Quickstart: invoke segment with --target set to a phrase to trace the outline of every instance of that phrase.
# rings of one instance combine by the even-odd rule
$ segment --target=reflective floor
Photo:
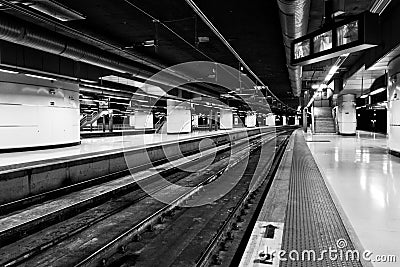
[[[148,145],[171,142],[179,140],[189,139],[193,137],[213,135],[219,132],[233,132],[242,130],[245,128],[236,128],[232,130],[223,130],[210,132],[208,131],[201,131],[188,134],[174,134],[170,135],[164,134],[154,134],[130,135],[111,137],[106,137],[83,139],[81,145],[61,148],[32,151],[9,153],[0,153],[0,166],[5,166],[30,162],[74,156],[80,156],[93,153],[97,153],[130,148],[141,147]]]
[[[307,133],[306,138],[309,146],[324,176],[334,191],[364,248],[369,250],[376,255],[397,255],[397,263],[373,263],[374,266],[400,266],[400,158],[387,154],[387,141],[385,135],[362,132],[358,132],[356,137],[345,137],[334,135],[319,135],[313,136]]]

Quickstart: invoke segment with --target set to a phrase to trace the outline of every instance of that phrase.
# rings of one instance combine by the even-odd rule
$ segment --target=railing
[[[129,125],[123,124],[114,124],[113,126],[113,130],[116,131],[133,130],[136,128],[134,127]],[[90,126],[83,127],[82,126],[81,131],[85,132],[98,131],[103,131],[103,124],[101,124],[94,126],[90,127]],[[107,124],[105,128],[106,131],[109,130],[109,126]]]
[[[155,131],[156,133],[160,133],[162,129],[162,128],[166,122],[166,116],[162,116],[162,118],[161,116],[155,125]]]
[[[95,111],[90,114],[84,114],[81,120],[80,121],[80,127],[82,128],[88,124],[89,124],[93,123],[95,119],[97,119],[99,115],[101,115],[102,114],[96,111]]]

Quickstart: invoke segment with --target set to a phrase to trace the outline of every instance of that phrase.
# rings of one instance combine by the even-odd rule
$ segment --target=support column
[[[211,108],[209,112],[208,121],[209,131],[212,131],[213,129],[213,125],[214,121],[213,116],[213,111]]]
[[[173,100],[169,99],[167,102],[167,133],[169,134],[190,133],[192,128],[192,124],[191,109],[190,103]]]
[[[252,112],[248,112],[245,119],[245,123],[247,128],[251,128],[256,126],[256,114]]]
[[[400,90],[397,88],[400,88],[400,58],[395,58],[389,65],[388,75],[389,79],[388,86],[388,121],[387,119],[388,127],[388,147],[390,152],[395,155],[400,156]]]
[[[267,119],[267,125],[270,126],[275,126],[276,124],[276,116],[273,114],[268,114]]]
[[[355,95],[351,94],[347,94],[345,95],[341,95],[338,99],[337,117],[338,125],[338,130],[339,134],[346,135],[355,135],[356,133],[357,120],[356,117],[356,112]]]
[[[109,110],[109,132],[113,132],[113,110]]]
[[[134,127],[135,125],[135,116],[136,115],[132,114],[130,115],[129,116],[129,126]]]
[[[295,120],[295,125],[300,125],[300,123],[299,116],[297,115],[294,116]]]
[[[135,110],[135,125],[134,123],[135,129],[152,129],[154,128],[153,115],[151,111],[152,110],[146,110],[139,109]]]
[[[103,125],[102,129],[104,133],[106,130],[106,115],[103,115],[102,118],[102,127]]]
[[[285,126],[287,125],[287,117],[286,116],[282,116],[282,125]]]
[[[303,111],[303,131],[306,132],[307,132],[308,124],[308,115],[307,108],[304,108]]]
[[[233,127],[233,114],[232,110],[221,109],[220,112],[220,128],[221,130],[225,130],[232,129]]]

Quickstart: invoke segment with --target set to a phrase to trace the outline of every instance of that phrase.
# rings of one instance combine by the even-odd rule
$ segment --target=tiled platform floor
[[[333,190],[364,248],[369,250],[376,255],[397,255],[397,263],[372,263],[377,267],[390,267],[399,266],[400,262],[400,159],[387,153],[387,141],[385,135],[363,132],[359,132],[353,137],[346,137],[334,135],[318,135],[314,136],[307,134],[308,145],[326,180]]]

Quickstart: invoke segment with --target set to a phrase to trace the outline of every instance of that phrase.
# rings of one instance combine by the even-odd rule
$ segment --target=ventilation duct
[[[289,77],[294,96],[300,96],[302,87],[302,70],[300,66],[292,66],[290,63],[290,49],[292,40],[301,37],[307,33],[310,5],[310,0],[277,0],[280,12],[280,18],[286,55]]]
[[[129,73],[139,78],[146,79],[152,76],[152,72],[146,71],[143,70],[143,66],[136,66],[129,62],[123,58],[77,41],[65,37],[61,35],[26,23],[13,17],[2,14],[0,17],[0,39],[25,46],[53,54],[59,55],[73,60],[86,63],[118,72],[123,73]]]

